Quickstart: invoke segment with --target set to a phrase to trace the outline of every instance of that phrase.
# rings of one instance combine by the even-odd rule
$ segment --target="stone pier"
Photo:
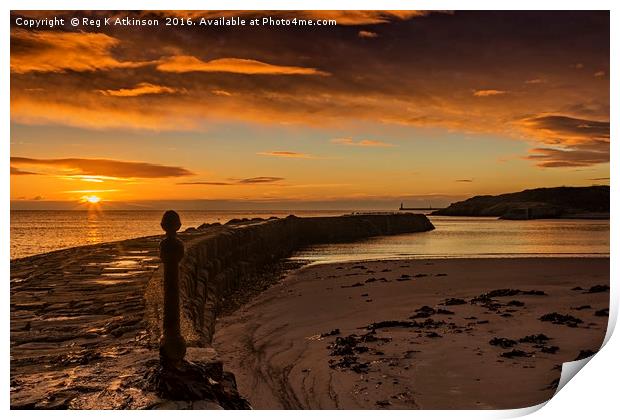
[[[188,401],[164,399],[151,390],[149,382],[152,372],[159,364],[159,339],[161,335],[163,295],[163,269],[158,256],[161,235],[57,251],[11,261],[11,408],[135,409],[149,408],[244,408],[243,400],[236,392],[235,377],[224,371],[215,351],[210,345],[217,314],[223,300],[245,287],[261,275],[265,266],[288,256],[298,248],[312,244],[350,241],[373,236],[426,231],[434,228],[425,216],[409,214],[384,214],[305,218],[290,217],[282,219],[232,221],[225,225],[204,225],[178,234],[185,245],[185,255],[180,265],[180,283],[181,329],[188,346],[187,357],[206,366],[204,373],[220,385],[213,394],[201,400]]]

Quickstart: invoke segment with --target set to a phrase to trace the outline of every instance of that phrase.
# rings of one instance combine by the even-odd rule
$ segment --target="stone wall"
[[[190,346],[206,346],[210,344],[214,331],[215,319],[223,298],[253,281],[265,266],[287,256],[300,247],[314,244],[352,241],[373,236],[427,231],[435,228],[424,215],[404,213],[400,214],[383,214],[301,218],[290,216],[286,218],[244,223],[232,223],[214,228],[212,234],[185,237],[186,252],[180,268],[181,314],[182,331]]]

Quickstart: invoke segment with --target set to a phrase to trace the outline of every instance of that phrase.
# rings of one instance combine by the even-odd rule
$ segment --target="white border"
[[[5,311],[0,323],[4,337],[9,337],[9,216],[10,212],[9,191],[10,86],[9,71],[9,10],[43,10],[47,9],[68,10],[88,9],[93,10],[161,9],[194,10],[210,9],[215,10],[346,10],[405,10],[410,9],[429,10],[611,10],[611,33],[612,49],[610,79],[612,92],[617,92],[616,76],[618,67],[618,53],[612,48],[618,44],[618,1],[590,0],[582,3],[574,0],[554,1],[530,0],[493,2],[480,0],[460,1],[453,0],[385,1],[338,1],[330,0],[298,1],[286,0],[258,1],[237,0],[221,1],[162,0],[144,1],[95,0],[88,2],[74,0],[42,1],[26,0],[22,1],[4,0],[1,18],[2,32],[0,79],[2,86],[1,104],[2,108],[1,125],[3,132],[1,145],[0,188],[3,198],[0,204],[0,268],[5,284],[2,292]],[[486,411],[410,411],[390,412],[389,417],[404,419],[417,418],[501,418],[519,416],[535,411],[531,418],[542,419],[561,419],[610,418],[618,415],[618,399],[620,342],[616,335],[608,335],[608,342],[578,375],[577,379],[571,381],[541,409],[535,407],[524,410]],[[611,183],[612,187],[611,259],[612,299],[610,317],[615,325],[619,300],[617,283],[618,265],[615,261],[615,251],[618,245],[619,231],[615,222],[618,205],[615,183]],[[13,411],[9,415],[24,419],[37,415],[53,418],[64,416],[112,417],[131,416],[168,417],[171,413],[159,412],[22,412]],[[256,411],[252,412],[189,412],[181,415],[195,418],[209,416],[220,418],[237,418],[250,416],[254,419],[288,418],[290,413],[283,411]],[[325,417],[334,418],[351,415],[365,419],[370,419],[385,413],[374,410],[343,413],[331,411],[306,411],[293,413],[296,417],[305,418]],[[9,406],[9,340],[6,340],[1,349],[4,375],[2,401],[5,411]],[[617,125],[616,98],[611,96],[611,136],[615,139],[618,133]],[[612,161],[618,154],[618,144],[611,142]],[[611,178],[616,179],[617,170],[612,163]]]

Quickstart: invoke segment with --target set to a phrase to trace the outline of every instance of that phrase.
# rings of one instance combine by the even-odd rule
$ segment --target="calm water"
[[[353,243],[316,246],[301,250],[293,258],[322,262],[393,258],[484,257],[545,256],[609,256],[609,220],[561,220],[505,221],[492,218],[438,217],[430,216],[436,230],[429,232],[373,238]],[[11,259],[69,247],[119,240],[162,233],[159,224],[162,211],[107,211],[98,213],[85,211],[11,211]],[[248,212],[180,211],[184,228],[195,227],[203,223],[226,222],[232,218],[282,216],[293,214],[300,216],[325,216],[343,214],[347,211],[292,211]]]
[[[429,232],[372,238],[354,243],[313,246],[296,253],[294,258],[316,262],[337,262],[373,259],[426,258],[453,258],[468,257],[473,258],[496,257],[537,257],[568,256],[591,257],[609,256],[610,233],[608,220],[541,220],[519,221],[499,220],[495,218],[484,218],[429,216],[436,229]]]
[[[109,210],[100,212],[90,211],[21,211],[11,211],[10,229],[11,259],[65,248],[153,235],[163,234],[159,225],[163,211],[129,211]],[[183,225],[182,229],[199,226],[203,223],[226,222],[234,218],[268,217],[273,216],[284,217],[290,214],[301,216],[341,215],[346,211],[256,211],[225,212],[211,211],[179,211]]]

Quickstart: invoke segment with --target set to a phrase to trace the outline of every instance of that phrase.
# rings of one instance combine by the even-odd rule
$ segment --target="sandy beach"
[[[546,401],[554,394],[562,363],[584,357],[599,349],[605,334],[607,323],[609,258],[532,258],[528,259],[467,259],[382,261],[312,265],[297,270],[232,314],[218,320],[214,344],[226,367],[235,374],[240,392],[257,409],[305,408],[314,409],[494,409],[527,407]]]

